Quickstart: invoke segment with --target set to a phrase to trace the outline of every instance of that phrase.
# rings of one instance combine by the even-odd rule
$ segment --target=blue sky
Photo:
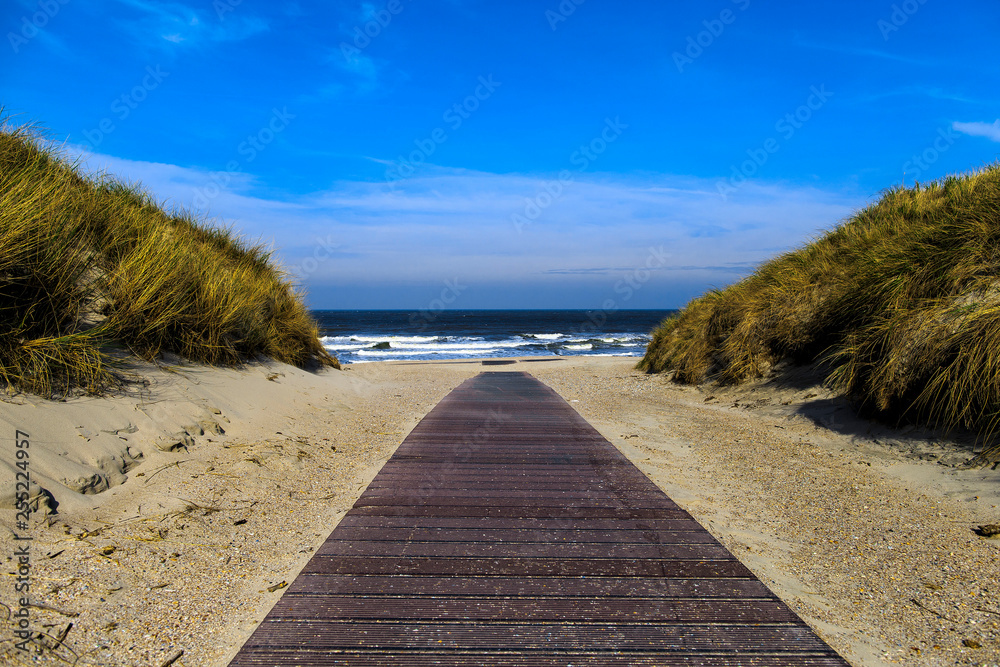
[[[13,0],[0,8],[0,102],[17,122],[38,121],[90,170],[104,170],[144,184],[168,205],[193,209],[275,249],[275,256],[305,289],[312,308],[425,308],[456,283],[451,308],[673,308],[709,288],[733,283],[760,262],[830,228],[894,184],[933,179],[993,162],[1000,152],[1000,84],[995,45],[1000,5],[991,1],[765,3],[760,0],[693,2],[414,0],[347,2],[88,0]]]

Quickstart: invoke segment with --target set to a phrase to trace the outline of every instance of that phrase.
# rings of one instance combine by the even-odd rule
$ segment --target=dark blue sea
[[[620,310],[616,311],[548,310],[406,311],[373,311],[312,311],[319,325],[321,340],[327,350],[345,364],[394,360],[430,360],[527,356],[609,356],[638,357],[643,355],[652,330],[675,310]]]

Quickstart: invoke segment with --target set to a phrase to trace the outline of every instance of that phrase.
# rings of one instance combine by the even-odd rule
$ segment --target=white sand
[[[56,638],[72,623],[63,643],[46,637],[47,648],[32,665],[79,659],[78,664],[157,665],[179,649],[185,653],[175,664],[225,666],[328,533],[420,417],[463,380],[484,370],[526,370],[551,386],[724,543],[855,665],[1000,665],[1000,604],[996,574],[1000,569],[1000,540],[981,538],[971,530],[978,524],[1000,523],[1000,471],[954,468],[971,453],[924,433],[899,434],[852,418],[841,402],[805,381],[781,388],[762,383],[736,389],[685,388],[632,370],[634,359],[576,358],[490,367],[473,362],[363,364],[315,375],[277,363],[238,371],[186,367],[171,373],[145,368],[152,385],[124,396],[53,403],[25,397],[0,404],[0,421],[9,434],[0,440],[0,503],[12,501],[15,428],[30,434],[32,489],[40,506],[31,525],[32,626]],[[14,510],[0,510],[0,556],[8,575],[16,570]],[[0,625],[0,661],[28,665],[29,657],[13,648],[13,622]],[[15,578],[0,586],[0,601],[16,609]]]

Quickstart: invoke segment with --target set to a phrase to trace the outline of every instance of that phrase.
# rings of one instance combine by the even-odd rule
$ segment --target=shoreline
[[[854,665],[1000,664],[1000,605],[995,603],[1000,541],[973,534],[975,525],[1000,522],[1000,471],[958,470],[946,444],[924,433],[903,434],[847,418],[838,400],[811,386],[776,388],[761,382],[733,388],[683,387],[633,369],[636,358],[535,357],[485,366],[480,360],[374,362],[313,374],[275,363],[234,370],[187,368],[178,374],[155,375],[145,411],[174,424],[207,410],[226,433],[204,429],[175,451],[148,451],[123,472],[124,481],[96,494],[61,499],[58,515],[33,527],[33,601],[50,609],[32,607],[33,620],[55,636],[73,622],[63,644],[41,656],[42,662],[88,653],[78,664],[157,665],[178,649],[184,665],[225,666],[278,597],[420,418],[461,381],[482,371],[525,370],[553,388],[672,498],[694,516]],[[136,408],[136,396],[107,399],[76,399],[41,410],[31,398],[19,406],[0,402],[2,421],[45,421],[46,410],[100,421]],[[11,572],[13,510],[0,510],[0,553]],[[0,655],[27,664],[6,641]],[[13,585],[0,590],[0,601],[13,605]],[[0,631],[6,640],[12,629],[8,620]]]

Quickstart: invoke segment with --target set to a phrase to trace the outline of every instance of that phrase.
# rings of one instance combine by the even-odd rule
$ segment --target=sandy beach
[[[46,633],[32,641],[32,654],[16,649],[16,619],[0,606],[0,658],[6,664],[159,665],[183,652],[173,665],[225,666],[419,418],[463,380],[485,370],[527,371],[552,387],[666,492],[700,521],[853,665],[1000,665],[1000,610],[996,574],[1000,569],[1000,540],[977,535],[976,526],[1000,523],[1000,470],[961,467],[975,454],[974,446],[919,430],[899,432],[854,418],[846,405],[804,375],[798,383],[762,381],[736,388],[685,387],[633,370],[635,359],[575,357],[485,367],[478,361],[361,364],[314,374],[276,363],[227,371],[182,365],[141,369],[149,383],[112,398],[76,398],[59,404],[25,396],[3,398],[0,420],[9,434],[0,445],[0,545],[6,582],[0,588],[0,603],[19,610],[16,552],[29,534],[31,627]],[[12,505],[16,469],[14,430],[28,433],[36,512],[27,531],[17,525]]]

